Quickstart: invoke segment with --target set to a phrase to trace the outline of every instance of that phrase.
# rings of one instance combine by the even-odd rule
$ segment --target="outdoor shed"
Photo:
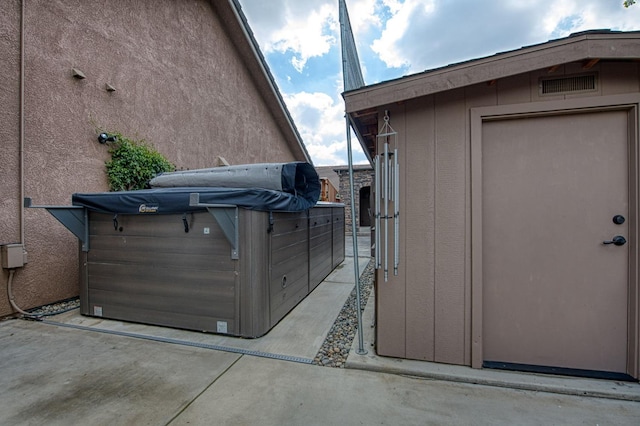
[[[378,270],[376,276],[376,349],[379,355],[454,364],[638,380],[640,355],[639,233],[640,159],[638,129],[640,105],[640,32],[589,31],[549,42],[452,65],[344,93],[347,113],[362,145],[374,165],[384,153],[384,144],[390,140],[397,150],[398,227],[389,226],[387,241],[382,233],[376,251],[392,253],[397,235],[398,272]],[[393,137],[379,135],[383,129]]]

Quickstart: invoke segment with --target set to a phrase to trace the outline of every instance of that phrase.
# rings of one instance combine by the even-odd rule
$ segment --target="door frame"
[[[628,326],[627,337],[627,374],[635,378],[639,378],[640,358],[640,295],[639,291],[640,251],[638,223],[640,194],[639,190],[640,166],[639,132],[640,112],[640,94],[625,94],[608,96],[570,99],[554,101],[470,108],[471,228],[471,363],[473,368],[482,368],[483,358],[483,290],[482,219],[482,126],[484,122],[540,116],[564,115],[617,110],[628,113],[629,204],[629,271],[627,319]]]

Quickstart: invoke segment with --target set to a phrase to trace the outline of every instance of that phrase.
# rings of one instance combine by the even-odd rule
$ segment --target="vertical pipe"
[[[385,226],[384,233],[384,279],[386,283],[388,280],[388,225],[388,221],[389,213],[388,215],[389,193],[389,157],[388,144],[386,141],[384,144],[384,161],[383,165],[384,207],[384,222]]]
[[[26,0],[22,0],[21,3],[20,41],[20,94],[19,109],[20,107],[19,142],[19,164],[20,196],[19,200],[20,216],[20,244],[24,245],[25,239],[25,218],[24,195],[25,180],[24,175],[24,135],[25,119],[24,115],[25,109],[24,103],[25,79],[25,20]]]
[[[356,306],[358,329],[358,338],[359,344],[357,354],[361,355],[368,354],[364,347],[363,331],[362,320],[361,301],[358,256],[357,231],[356,227],[355,202],[353,171],[352,149],[351,142],[351,130],[348,116],[346,116],[346,126],[348,155],[349,177],[350,188],[351,220],[353,246],[354,268],[356,295]]]
[[[396,147],[393,154],[394,160],[394,186],[393,190],[394,194],[394,276],[398,276],[399,256],[399,180],[398,157],[398,151]]]
[[[380,242],[381,223],[380,220],[380,201],[381,195],[380,178],[381,180],[380,171],[380,155],[377,155],[374,160],[374,165],[375,169],[374,173],[375,185],[375,192],[374,196],[375,208],[375,230],[374,234],[375,242],[375,269],[380,269],[381,265],[380,256],[380,249],[381,251]]]
[[[388,191],[389,197],[388,201],[392,203],[394,194],[392,189],[394,186],[394,173],[391,150],[388,154],[389,168],[388,174],[389,178],[389,187]]]

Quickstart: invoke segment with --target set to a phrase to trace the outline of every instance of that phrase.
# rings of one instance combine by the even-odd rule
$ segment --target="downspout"
[[[20,213],[20,244],[24,246],[25,240],[25,209],[23,200],[25,195],[24,158],[25,120],[24,94],[25,90],[25,8],[26,0],[21,0],[21,12],[20,35],[20,90],[20,107],[19,142],[20,197],[19,199]]]
[[[25,8],[25,4],[26,0],[21,0],[21,7],[20,30],[20,71],[19,94],[19,187],[19,202],[20,216],[19,220],[20,224],[20,244],[24,251],[25,233],[25,207],[24,202],[25,188],[24,157],[25,109],[24,105],[25,79]],[[7,286],[7,293],[10,304],[14,310],[23,315],[34,319],[35,317],[22,309],[15,303],[12,288],[16,267],[9,269],[9,276]]]

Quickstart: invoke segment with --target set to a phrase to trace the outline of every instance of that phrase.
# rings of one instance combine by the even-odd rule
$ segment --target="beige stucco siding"
[[[2,59],[0,63],[0,123],[0,162],[2,173],[0,180],[0,193],[2,197],[0,201],[0,208],[3,213],[0,223],[0,237],[6,243],[19,241],[20,237],[19,224],[19,181],[15,178],[19,167],[19,105],[20,55],[19,42],[20,10],[19,3],[11,1],[2,8],[3,12],[0,16],[0,30],[2,34],[0,38],[0,51]]]
[[[24,154],[25,194],[37,204],[69,205],[74,192],[107,191],[104,163],[108,158],[108,147],[97,143],[97,129],[119,132],[129,137],[145,139],[182,170],[213,166],[216,156],[222,156],[232,164],[305,160],[302,152],[291,147],[292,135],[283,133],[281,112],[276,115],[258,85],[264,86],[264,77],[257,83],[257,70],[247,68],[247,62],[228,34],[234,27],[220,21],[217,10],[208,1],[177,2],[168,0],[126,1],[35,0],[26,2],[25,31],[25,136]],[[75,296],[78,292],[77,239],[45,211],[28,208],[25,213],[25,244],[30,262],[15,274],[14,292],[19,306],[27,308]],[[0,39],[1,64],[0,149],[3,178],[0,183],[3,199],[0,207],[0,243],[19,242],[19,118],[20,0],[11,0],[0,5],[0,27],[5,33]],[[11,313],[7,298],[0,295],[0,316]],[[0,294],[6,295],[7,273],[3,270],[0,279]],[[81,70],[87,77],[81,81],[72,77],[72,67]],[[116,88],[116,92],[107,92],[106,83]]]
[[[471,235],[472,229],[471,212],[470,109],[477,107],[550,101],[581,97],[606,96],[640,91],[640,65],[636,62],[611,62],[603,61],[587,71],[599,73],[597,92],[560,96],[541,96],[538,92],[539,77],[549,75],[547,69],[473,85],[378,108],[379,117],[383,117],[385,109],[390,111],[390,123],[398,133],[399,156],[401,173],[400,242],[400,270],[397,277],[390,270],[388,282],[384,281],[383,270],[377,271],[377,349],[381,355],[465,365],[471,365],[472,336],[471,331]],[[560,66],[553,72],[554,76],[587,72],[579,63]],[[394,248],[390,231],[390,249]],[[378,153],[383,148],[378,141]]]

